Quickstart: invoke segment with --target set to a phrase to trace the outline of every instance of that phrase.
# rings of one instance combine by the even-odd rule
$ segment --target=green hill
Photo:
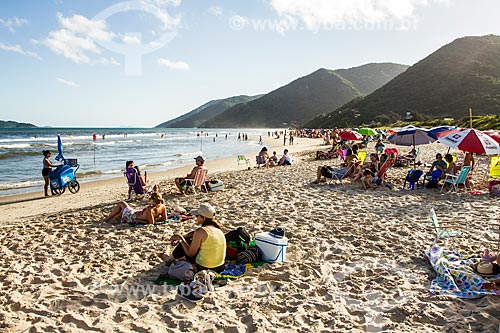
[[[357,126],[363,124],[377,126],[394,122],[406,118],[408,111],[414,120],[423,120],[431,118],[449,118],[460,119],[467,116],[471,106],[475,115],[499,114],[500,108],[500,36],[489,35],[481,37],[466,37],[458,39],[436,51],[410,68],[381,88],[364,98],[358,98],[327,114],[318,117],[309,122],[305,123],[304,127]]]
[[[212,100],[193,110],[183,115],[156,126],[156,128],[188,128],[197,127],[202,123],[216,116],[237,104],[247,102],[262,96],[263,95],[251,96],[242,95],[240,96],[235,96],[224,99]]]
[[[407,66],[392,64],[369,64],[359,67],[335,71],[326,69],[320,69],[306,76],[300,78],[257,99],[249,102],[236,105],[217,116],[201,124],[200,127],[219,128],[262,127],[266,128],[273,127],[296,126],[318,115],[337,108],[352,99],[363,95],[363,92],[372,91],[378,88],[406,69]],[[360,84],[360,88],[355,84],[345,77],[347,77]]]
[[[1,121],[0,119],[0,128],[36,128],[38,127],[34,125],[29,123],[21,123],[13,121]]]

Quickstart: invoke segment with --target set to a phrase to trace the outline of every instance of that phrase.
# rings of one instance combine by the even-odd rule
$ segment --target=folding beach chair
[[[376,174],[374,182],[375,181],[378,185],[382,184],[387,177],[387,172],[393,162],[393,160],[392,158],[388,158],[381,167],[377,174]]]
[[[500,176],[500,156],[492,156],[490,162],[490,167],[489,169],[491,178],[499,178]]]
[[[416,189],[415,188],[415,183],[417,186],[417,190],[419,186],[419,180],[423,173],[423,171],[422,170],[412,169],[410,170],[409,170],[404,182],[403,188],[404,190],[407,182],[409,183],[409,188],[412,190]],[[423,183],[422,186],[423,188]]]
[[[460,171],[459,175],[446,174],[446,178],[445,178],[442,186],[440,192],[442,192],[444,187],[447,183],[452,185],[452,190],[453,190],[458,193],[458,186],[459,184],[463,184],[465,191],[467,191],[467,185],[466,187],[467,177],[471,169],[471,166],[463,166]]]
[[[364,163],[365,159],[366,159],[367,153],[366,151],[359,151],[357,155],[358,159],[361,163],[361,164]]]
[[[433,207],[430,210],[430,217],[433,224],[433,229],[436,235],[436,237],[434,241],[430,247],[430,251],[440,239],[448,239],[452,237],[460,236],[460,231],[458,230],[459,226],[448,223],[454,223],[452,222],[443,222],[439,223],[437,216]]]
[[[194,178],[193,179],[185,178],[185,181],[189,183],[193,193],[196,193],[197,189],[203,190],[204,187],[206,193],[208,190],[205,183],[205,179],[208,172],[208,169],[202,168],[198,168]]]
[[[245,157],[245,155],[238,155],[237,158],[238,168],[240,165],[244,165],[246,168],[250,168],[250,160]]]
[[[129,187],[128,194],[129,200],[131,195],[131,194],[133,190],[136,195],[143,195],[145,191],[141,183],[139,174],[135,168],[127,168],[124,174],[127,180],[127,183]]]
[[[343,187],[344,185],[342,180],[345,178],[349,177],[349,176],[352,172],[354,167],[360,163],[358,162],[359,163],[354,163],[348,168],[343,168],[346,169],[344,173],[343,171],[345,170],[341,169],[334,169],[333,174],[332,172],[332,177],[330,180],[329,184],[331,184],[335,181],[338,181]]]

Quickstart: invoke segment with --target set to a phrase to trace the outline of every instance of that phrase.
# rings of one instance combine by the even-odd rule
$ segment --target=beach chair
[[[128,194],[128,198],[130,199],[132,191],[137,195],[144,195],[145,192],[140,180],[140,176],[135,168],[127,168],[124,174],[127,180],[127,183],[129,187]]]
[[[409,183],[409,188],[412,190],[416,189],[415,188],[415,183],[417,186],[417,190],[419,186],[419,180],[423,173],[423,171],[421,170],[412,169],[410,170],[409,170],[404,182],[403,188],[404,190],[407,182]],[[423,188],[423,183],[422,186]]]
[[[457,225],[449,224],[455,222],[443,222],[439,223],[437,216],[433,207],[430,210],[430,217],[433,224],[433,229],[436,235],[435,239],[430,247],[430,251],[440,239],[448,239],[452,237],[456,237],[460,235],[459,227]]]
[[[335,172],[335,171],[332,173],[332,177],[330,180],[329,184],[333,184],[334,181],[338,181],[343,187],[344,185],[342,180],[348,177],[352,172],[354,167],[355,167],[360,164],[358,163],[353,163],[349,168],[335,169],[337,171],[342,170],[342,172]],[[344,169],[346,169],[345,172],[344,171],[343,173]]]
[[[490,166],[489,171],[491,179],[492,178],[500,178],[500,156],[492,156],[490,162]]]
[[[460,171],[459,175],[446,174],[446,178],[445,178],[442,186],[440,192],[442,192],[444,188],[445,184],[451,184],[452,186],[452,190],[453,190],[458,193],[458,186],[459,184],[463,184],[465,192],[466,190],[467,192],[467,187],[466,185],[467,181],[467,177],[471,169],[471,166],[463,166]]]
[[[205,183],[205,179],[208,172],[208,169],[202,168],[198,168],[194,178],[193,179],[185,178],[185,181],[190,183],[189,184],[194,194],[199,188],[202,192],[204,187],[205,193],[209,191],[208,190]]]
[[[357,155],[358,159],[361,163],[361,164],[364,163],[365,158],[366,160],[367,152],[365,151],[359,151]]]
[[[374,182],[376,182],[379,186],[387,177],[387,172],[393,162],[393,160],[392,158],[388,158],[381,167],[380,169],[375,176],[375,178]]]
[[[237,158],[238,168],[240,165],[244,165],[246,168],[250,168],[250,160],[248,159],[243,155],[238,155]]]

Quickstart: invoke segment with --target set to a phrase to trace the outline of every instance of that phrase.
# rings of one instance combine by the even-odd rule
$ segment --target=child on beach
[[[292,161],[292,160],[288,153],[288,149],[285,149],[284,152],[283,156],[281,158],[278,163],[278,165],[284,166],[285,165],[291,165]]]
[[[122,223],[143,224],[153,224],[157,221],[162,221],[166,220],[166,209],[163,198],[157,193],[152,193],[149,199],[150,205],[141,210],[137,210],[132,208],[124,201],[119,202],[112,210],[108,216],[103,220],[106,222],[119,218]]]
[[[45,198],[49,196],[48,192],[49,180],[48,174],[52,171],[52,167],[56,167],[56,165],[52,164],[50,160],[51,152],[48,150],[44,150],[43,153],[44,156],[43,163],[42,175],[44,179],[44,186]]]
[[[377,186],[378,185],[373,182],[373,176],[370,170],[366,169],[363,173],[363,177],[361,178],[362,184],[364,189],[367,190],[375,189]]]

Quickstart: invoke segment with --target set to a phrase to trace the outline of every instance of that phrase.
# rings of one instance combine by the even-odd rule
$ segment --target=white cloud
[[[141,43],[140,37],[127,35],[123,37],[122,40],[125,44],[134,45],[140,45]]]
[[[310,30],[316,30],[323,27],[344,24],[378,23],[390,20],[402,20],[414,17],[416,8],[433,4],[446,4],[452,0],[310,0],[306,1],[298,0],[270,0],[271,7],[281,16],[302,21],[306,28]]]
[[[173,70],[189,70],[190,68],[188,64],[184,62],[180,61],[171,61],[165,58],[159,58],[158,60],[158,64],[166,67]]]
[[[219,18],[221,18],[223,15],[223,8],[219,6],[212,6],[207,9],[207,11],[208,13]]]
[[[28,51],[26,51],[19,45],[11,45],[5,44],[0,42],[0,50],[1,50],[18,53],[19,54],[32,57],[36,59],[41,60],[41,57],[36,53]]]
[[[180,16],[173,17],[169,15],[167,11],[167,7],[177,7],[181,5],[182,0],[142,0],[141,3],[145,10],[152,13],[154,17],[160,20],[163,24],[162,31],[175,31],[180,24],[181,20]]]
[[[95,63],[104,65],[119,66],[120,66],[120,63],[115,59],[113,57],[109,58],[101,57],[101,58],[94,62]]]
[[[76,88],[80,86],[76,83],[72,81],[67,80],[60,78],[56,78],[56,81],[70,87]]]
[[[115,34],[109,31],[105,22],[101,21],[94,21],[80,15],[75,15],[66,18],[58,12],[57,16],[61,29],[49,32],[48,38],[41,42],[55,53],[62,55],[78,64],[83,63],[92,63],[89,54],[100,54],[101,50],[96,45],[95,41],[108,41],[114,38]]]
[[[24,25],[28,24],[29,21],[27,19],[15,17],[10,17],[12,18],[4,19],[0,18],[0,25],[5,27],[11,32],[15,32],[14,26],[15,27],[21,27]]]

